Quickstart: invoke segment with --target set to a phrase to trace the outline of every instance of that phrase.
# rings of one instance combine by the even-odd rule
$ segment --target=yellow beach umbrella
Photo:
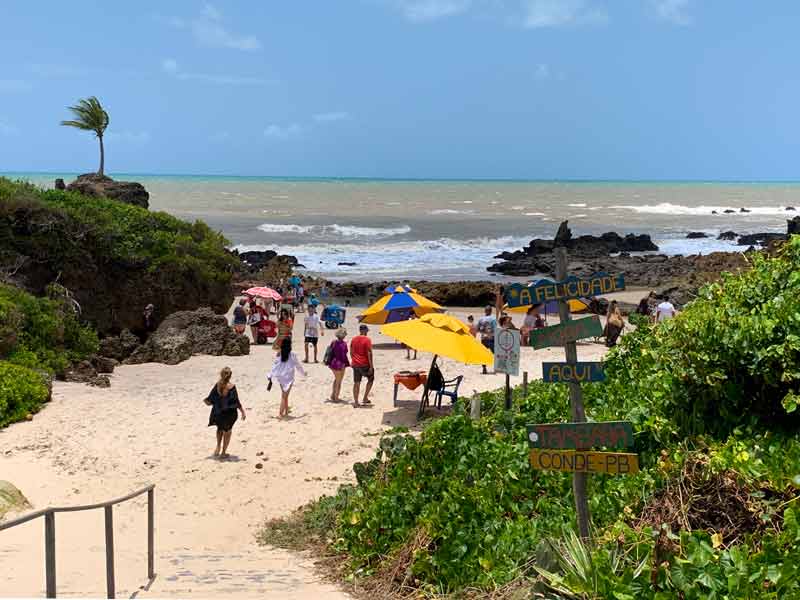
[[[471,335],[468,326],[458,319],[449,315],[438,313],[429,313],[418,319],[386,324],[381,327],[382,333],[399,341],[416,350],[447,357],[466,364],[492,365],[494,360],[493,354]]]
[[[414,316],[421,317],[426,314],[445,311],[443,307],[416,292],[413,288],[398,286],[386,290],[391,292],[382,297],[358,316],[358,320],[363,323],[378,325],[408,320]]]

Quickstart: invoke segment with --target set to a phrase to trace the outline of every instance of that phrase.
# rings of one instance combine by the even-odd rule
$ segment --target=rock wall
[[[79,175],[75,180],[66,186],[66,190],[75,192],[94,197],[105,197],[117,200],[124,203],[131,204],[145,208],[149,208],[149,194],[141,183],[136,182],[116,181],[109,177],[98,175],[94,173]]]

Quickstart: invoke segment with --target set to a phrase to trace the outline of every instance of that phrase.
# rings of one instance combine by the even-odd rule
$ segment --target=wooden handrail
[[[107,597],[115,598],[113,535],[113,506],[134,498],[145,493],[148,493],[148,579],[152,580],[155,576],[154,567],[154,492],[155,484],[151,484],[124,496],[104,502],[87,505],[64,507],[50,507],[33,512],[0,524],[0,531],[22,524],[40,517],[45,517],[45,552],[46,594],[48,598],[56,598],[55,545],[55,514],[61,512],[71,512],[100,509],[104,509],[105,515],[106,563]]]

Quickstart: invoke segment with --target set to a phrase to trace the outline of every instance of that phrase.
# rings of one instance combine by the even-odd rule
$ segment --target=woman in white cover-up
[[[269,375],[269,388],[275,380],[280,385],[281,391],[281,402],[279,412],[279,418],[283,418],[289,415],[288,399],[295,379],[295,371],[299,371],[304,377],[306,374],[296,355],[291,348],[291,337],[286,337],[281,341],[280,352],[276,358]]]

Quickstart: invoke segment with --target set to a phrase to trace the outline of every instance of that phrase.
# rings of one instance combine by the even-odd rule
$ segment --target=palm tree
[[[75,120],[61,121],[60,125],[74,127],[82,130],[93,131],[99,140],[100,148],[100,163],[97,174],[101,176],[104,175],[104,154],[103,135],[109,123],[109,115],[103,108],[97,98],[93,96],[85,99],[80,99],[76,105],[67,108],[73,113]]]

